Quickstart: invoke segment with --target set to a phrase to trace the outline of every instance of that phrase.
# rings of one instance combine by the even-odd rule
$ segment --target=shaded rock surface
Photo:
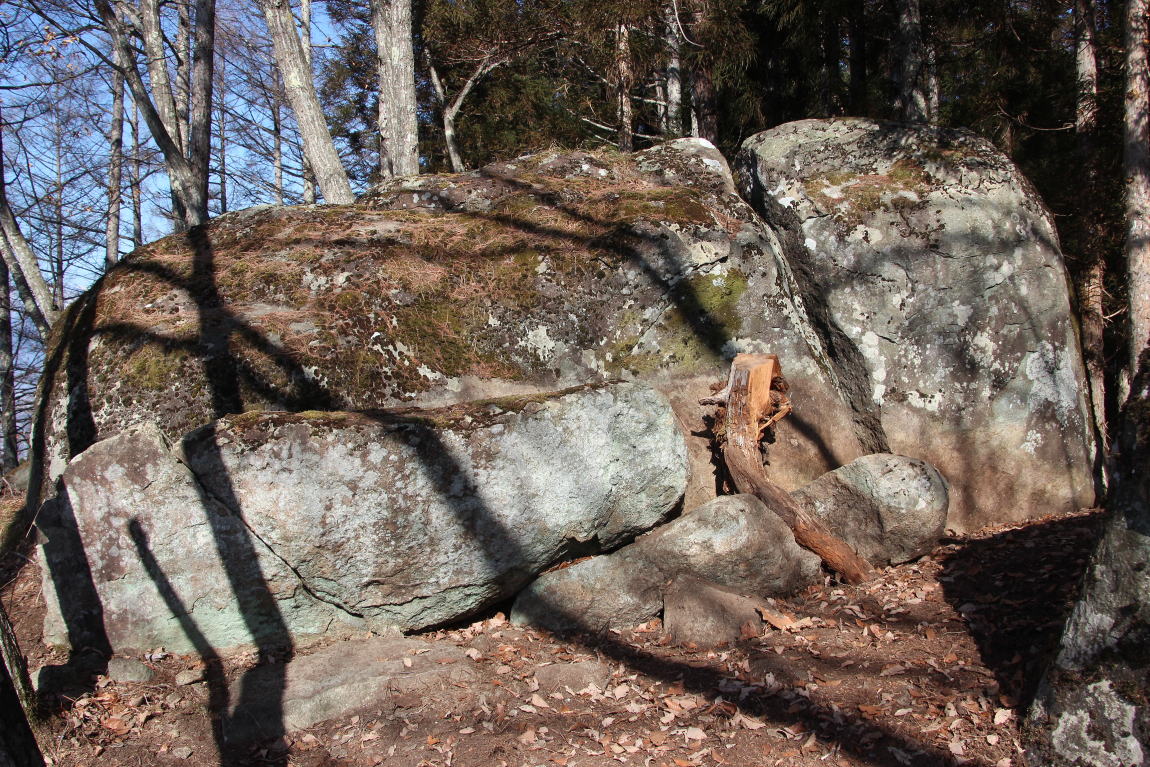
[[[722,496],[643,536],[614,553],[581,561],[568,567],[543,574],[519,594],[512,610],[512,621],[554,628],[599,631],[636,625],[656,615],[662,609],[664,592],[670,581],[682,574],[697,576],[750,596],[791,594],[819,580],[820,558],[797,545],[789,528],[756,497],[748,495]]]
[[[688,575],[677,577],[664,594],[664,631],[678,644],[692,643],[701,647],[714,647],[733,644],[742,639],[757,636],[761,633],[762,620],[756,608],[761,605],[760,601]]]
[[[918,456],[939,467],[952,483],[951,526],[961,530],[1043,513],[1074,510],[1093,504],[1093,447],[1080,351],[1071,316],[1067,282],[1052,217],[1017,168],[987,141],[972,134],[855,119],[803,121],[787,124],[747,139],[735,163],[740,191],[777,231],[809,315],[833,362],[834,375],[855,412],[854,433],[866,452],[895,452]]]
[[[416,629],[463,617],[514,594],[534,574],[568,555],[619,546],[661,521],[680,501],[686,481],[686,450],[665,397],[635,382],[430,411],[353,413],[249,413],[217,421],[171,447],[156,426],[140,427],[99,443],[72,462],[62,477],[63,490],[43,515],[47,641],[75,643],[77,626],[96,620],[113,649],[162,647],[179,652],[253,642],[264,647],[358,627]],[[67,521],[78,531],[83,554],[70,538]]]
[[[861,457],[792,493],[792,497],[867,560],[878,565],[899,564],[929,553],[945,533],[949,496],[946,482],[936,469],[922,460],[889,454],[873,454]]]
[[[448,707],[461,704],[461,690],[478,680],[479,675],[461,648],[409,638],[376,638],[365,640],[339,642],[285,664],[268,664],[252,670],[230,688],[228,698],[233,702],[223,734],[231,743],[262,739],[305,729],[325,720],[346,716],[369,707],[389,713],[400,707],[418,707],[434,701]]]

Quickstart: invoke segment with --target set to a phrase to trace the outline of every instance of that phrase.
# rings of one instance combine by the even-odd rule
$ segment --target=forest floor
[[[444,767],[584,767],[614,764],[672,767],[696,765],[846,766],[968,765],[1007,767],[1024,765],[1017,727],[1057,641],[1099,529],[1100,514],[1093,510],[945,538],[928,558],[884,570],[878,579],[859,587],[830,583],[773,606],[794,620],[785,630],[764,624],[762,634],[717,651],[671,645],[657,621],[608,637],[559,637],[510,625],[499,612],[469,625],[420,635],[434,646],[462,646],[480,681],[471,689],[446,689],[441,696],[399,696],[386,711],[377,707],[240,749],[218,749],[213,734],[221,718],[219,698],[206,683],[176,684],[177,674],[204,666],[198,658],[154,653],[142,659],[156,675],[140,685],[91,674],[69,693],[47,696],[42,743],[52,766],[88,765],[224,765]],[[44,609],[37,566],[16,554],[0,567],[0,592],[33,669],[66,660],[39,641]],[[255,660],[249,656],[227,661],[222,669],[229,679],[242,675]]]

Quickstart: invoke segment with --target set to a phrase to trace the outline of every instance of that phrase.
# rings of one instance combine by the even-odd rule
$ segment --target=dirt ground
[[[217,747],[215,735],[225,702],[205,683],[176,684],[178,673],[203,668],[199,658],[155,652],[139,659],[156,672],[148,684],[121,683],[97,674],[79,675],[76,689],[45,697],[42,742],[50,764],[71,767],[86,765],[221,765],[449,767],[638,765],[660,767],[699,765],[760,765],[806,767],[842,765],[1024,765],[1017,726],[1054,648],[1099,528],[1099,512],[1085,512],[945,539],[929,558],[883,571],[877,580],[855,588],[831,582],[774,606],[794,621],[784,630],[764,624],[760,635],[718,650],[674,646],[665,639],[658,621],[605,637],[559,637],[511,626],[500,612],[466,626],[421,635],[426,641],[463,646],[485,681],[476,689],[440,690],[438,695],[401,697],[385,710],[377,708],[239,749]],[[63,664],[67,658],[38,641],[44,609],[30,549],[2,564],[0,593],[33,668]],[[220,671],[232,680],[256,663],[251,656],[226,659]]]

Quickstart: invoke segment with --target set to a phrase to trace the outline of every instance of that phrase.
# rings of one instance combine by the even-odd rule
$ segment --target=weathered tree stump
[[[754,494],[783,519],[793,532],[799,544],[819,555],[830,568],[837,572],[849,583],[855,584],[870,580],[874,569],[848,545],[800,507],[788,493],[768,479],[760,453],[760,443],[765,432],[792,410],[787,387],[777,355],[761,354],[738,354],[733,361],[726,389],[704,400],[699,403],[725,406],[723,456],[733,484],[739,492]]]

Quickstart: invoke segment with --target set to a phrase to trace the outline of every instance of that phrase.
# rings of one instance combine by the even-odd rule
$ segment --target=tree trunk
[[[0,472],[6,472],[18,465],[19,458],[15,395],[15,360],[13,352],[9,271],[4,261],[0,258]]]
[[[273,181],[276,204],[284,205],[283,164],[283,151],[282,120],[279,103],[273,103],[271,107],[273,147]]]
[[[1095,42],[1095,21],[1093,0],[1075,0],[1074,25],[1076,48],[1076,126],[1077,148],[1085,182],[1084,208],[1080,213],[1085,229],[1095,226],[1094,222],[1100,212],[1097,200],[1100,184],[1096,140],[1098,109],[1098,72]],[[1090,245],[1087,250],[1078,254],[1084,265],[1075,270],[1076,291],[1081,322],[1084,359],[1096,437],[1103,465],[1108,448],[1108,436],[1105,401],[1105,314],[1103,305],[1105,268],[1103,255]],[[1088,246],[1094,238],[1082,236],[1081,242]]]
[[[143,160],[138,107],[133,99],[132,109],[130,113],[130,125],[133,136],[133,150],[129,188],[132,205],[132,242],[133,250],[137,249],[143,245],[142,201]]]
[[[852,115],[864,117],[867,113],[867,60],[865,4],[863,0],[853,0],[850,10],[850,25],[849,30],[850,42],[849,77],[850,107]]]
[[[355,201],[346,172],[334,147],[306,60],[304,50],[287,0],[259,0],[274,48],[277,63],[283,78],[286,94],[295,114],[303,143],[304,153],[316,175],[317,181],[325,200],[330,203],[349,204]]]
[[[105,270],[110,269],[119,259],[121,210],[122,200],[124,101],[124,79],[121,71],[112,71],[112,108],[107,137],[109,146],[108,201],[108,211],[105,234]],[[112,51],[117,65],[122,70],[124,63],[116,51]]]
[[[218,138],[218,162],[219,206],[221,215],[228,212],[228,196],[227,192],[228,182],[227,153],[228,141],[227,111],[225,108],[226,92],[223,88],[227,82],[224,70],[225,63],[221,60],[219,69],[221,90],[219,99],[220,103],[216,113],[216,134]]]
[[[380,136],[380,166],[383,177],[415,175],[419,173],[417,117],[411,0],[370,0],[371,16],[377,52],[379,92],[378,109],[378,128]]]
[[[706,139],[714,144],[718,139],[718,108],[713,79],[705,55],[698,55],[692,67],[691,93],[694,127],[693,135]],[[695,41],[703,38],[707,21],[706,8],[692,12],[692,28]]]
[[[189,4],[190,0],[176,0],[177,16],[177,31],[175,44],[176,74],[173,94],[176,107],[177,120],[181,131],[187,130],[190,120],[191,69],[190,62],[192,56],[190,43],[192,25]]]
[[[849,583],[861,583],[873,577],[873,568],[844,542],[828,530],[822,522],[802,509],[788,493],[767,479],[759,449],[762,433],[790,411],[790,402],[786,395],[786,386],[776,355],[738,354],[733,361],[726,389],[717,396],[702,400],[701,404],[725,404],[724,460],[734,485],[739,492],[755,494],[792,529],[798,543],[817,554]]]
[[[630,93],[634,80],[634,76],[631,59],[630,28],[626,23],[620,22],[616,27],[616,66],[615,79],[618,129],[617,134],[618,149],[623,152],[630,152],[634,151],[633,126],[633,106]]]
[[[190,88],[188,158],[198,185],[197,196],[202,203],[202,208],[188,218],[188,226],[204,223],[208,217],[209,184],[211,156],[212,115],[214,74],[215,0],[194,0],[193,48],[190,77]]]
[[[906,122],[927,122],[929,118],[928,97],[926,90],[926,53],[923,39],[919,0],[896,0],[898,19],[898,62],[895,73],[897,92],[896,106],[900,119]]]
[[[425,47],[423,51],[425,62],[437,101],[440,106],[445,143],[453,173],[463,172],[465,168],[456,137],[456,119],[466,98],[480,80],[489,72],[500,65],[501,61],[492,61],[488,58],[483,59],[478,65],[453,99],[448,103],[444,86],[431,57],[429,50]]]
[[[300,7],[300,25],[303,48],[307,70],[310,76],[314,78],[311,0],[301,0]],[[317,183],[316,176],[305,153],[302,159],[302,199],[304,204],[309,205],[317,204]]]
[[[839,21],[833,8],[824,5],[822,25],[823,82],[824,86],[822,97],[822,111],[829,117],[841,114],[842,103],[840,66],[841,52],[841,38],[839,32]]]
[[[44,762],[18,692],[24,685],[17,682],[22,676],[26,682],[27,674],[23,659],[16,646],[14,633],[2,605],[0,607],[0,681],[0,767],[43,767]]]
[[[664,42],[667,53],[667,60],[665,70],[665,123],[663,128],[665,138],[670,139],[677,138],[683,134],[682,115],[681,44],[675,5],[664,6]]]
[[[1126,26],[1126,83],[1124,141],[1124,167],[1126,182],[1126,216],[1127,224],[1126,251],[1130,323],[1129,368],[1132,374],[1137,368],[1138,357],[1150,337],[1150,121],[1150,87],[1147,54],[1148,18],[1150,0],[1128,0]]]
[[[57,308],[52,301],[52,293],[42,274],[35,254],[20,229],[8,202],[6,191],[5,166],[3,160],[3,123],[0,119],[0,251],[27,312],[42,338],[47,339],[51,325],[56,320]]]

